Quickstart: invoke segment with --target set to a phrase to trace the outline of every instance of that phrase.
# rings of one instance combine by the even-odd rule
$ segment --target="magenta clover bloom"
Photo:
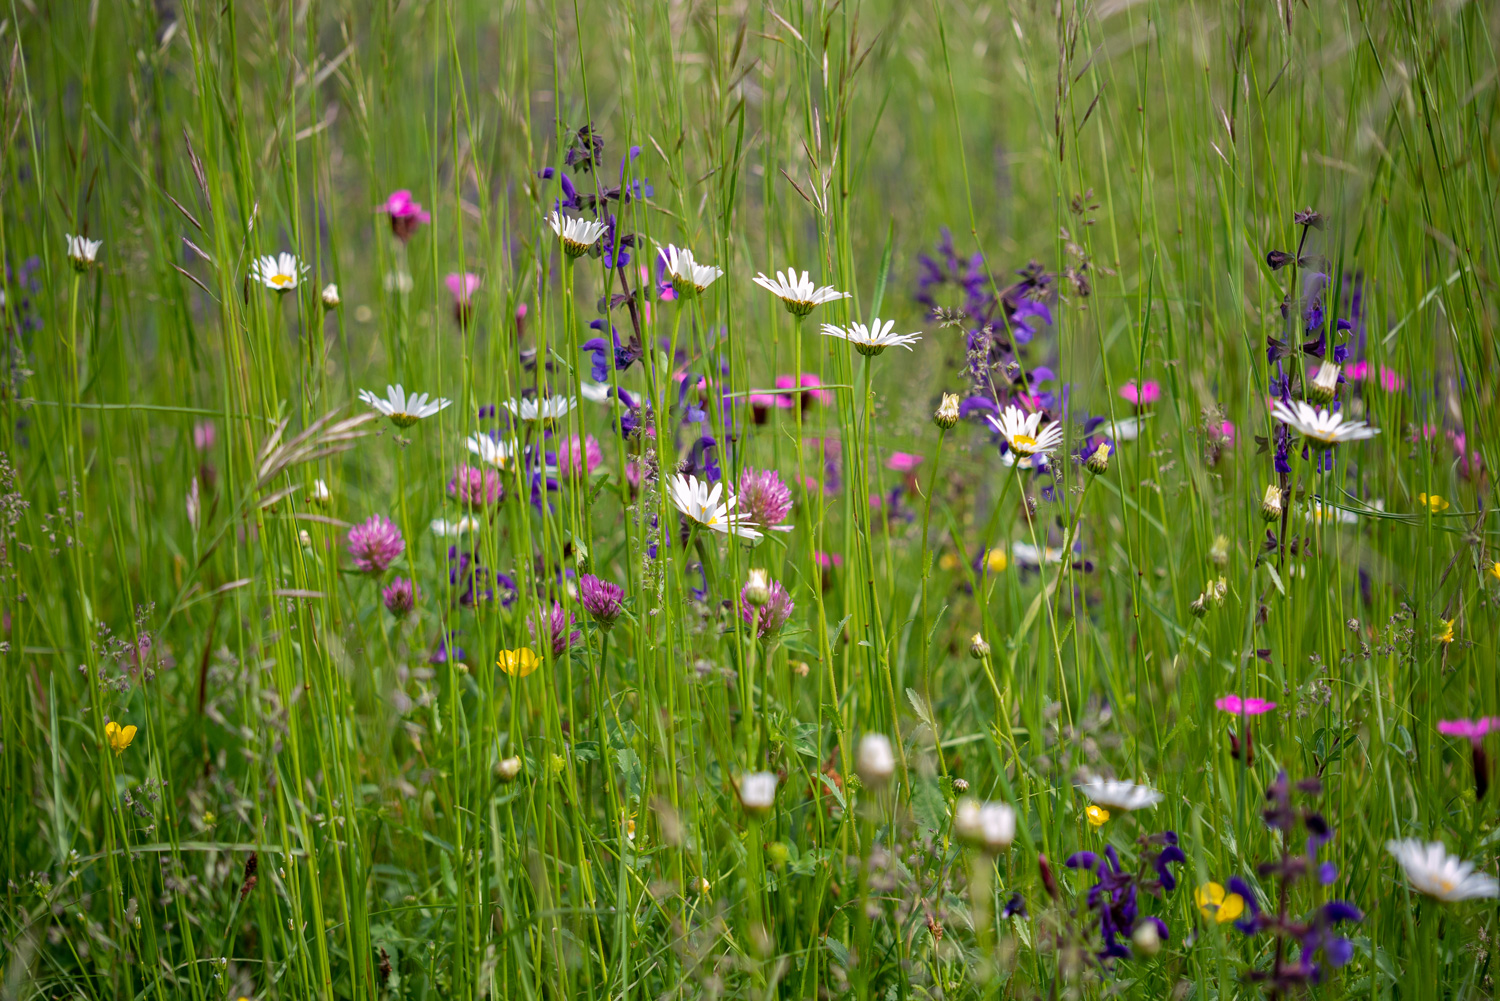
[[[592,574],[586,574],[581,577],[579,584],[579,599],[585,610],[603,629],[610,629],[623,610],[624,590],[612,582],[604,580]]]
[[[775,530],[788,518],[792,504],[790,488],[782,482],[777,472],[773,470],[757,470],[746,468],[741,475],[737,495],[737,511],[741,517],[763,530]]]
[[[361,572],[377,575],[382,573],[404,552],[405,544],[400,531],[394,523],[382,516],[376,514],[366,521],[352,527],[348,534],[348,546],[356,568]]]
[[[500,476],[495,470],[485,470],[464,464],[459,466],[447,487],[449,494],[466,507],[472,509],[480,509],[500,502],[503,498],[504,492]]]
[[[414,609],[418,591],[413,581],[402,577],[398,577],[382,590],[383,603],[391,615],[398,619],[403,619]]]
[[[1243,698],[1236,694],[1228,694],[1215,700],[1214,705],[1219,710],[1236,715],[1251,716],[1261,715],[1276,709],[1276,703],[1258,698]]]
[[[758,607],[751,603],[746,593],[750,589],[748,584],[742,589],[740,597],[740,613],[747,625],[754,630],[757,638],[765,638],[779,632],[789,619],[795,607],[790,595],[780,582],[774,581],[769,584],[767,600]]]
[[[388,215],[393,234],[403,242],[407,241],[419,225],[430,223],[430,217],[420,204],[413,200],[410,191],[406,189],[400,189],[391,193],[379,210]]]
[[[541,638],[549,643],[554,655],[559,656],[566,652],[571,645],[580,641],[582,636],[579,631],[568,629],[573,621],[573,613],[566,612],[558,602],[554,601],[550,611],[538,608],[527,624],[534,638],[540,634],[546,634]]]
[[[586,435],[580,448],[578,435],[573,434],[559,443],[556,453],[556,464],[560,470],[569,475],[576,476],[581,472],[589,475],[598,467],[602,460],[602,452],[598,441],[591,435]]]

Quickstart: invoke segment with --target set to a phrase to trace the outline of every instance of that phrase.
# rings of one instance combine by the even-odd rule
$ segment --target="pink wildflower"
[[[913,473],[923,461],[923,456],[900,452],[895,452],[888,459],[886,463],[887,468],[900,473]]]
[[[602,452],[598,441],[591,435],[586,435],[580,448],[578,435],[572,434],[558,444],[556,455],[558,468],[571,476],[577,476],[581,470],[586,475],[590,474],[598,467],[602,460]]]
[[[348,544],[356,569],[364,573],[375,574],[383,573],[404,551],[405,544],[397,525],[382,516],[376,515],[364,522],[353,526],[348,534]]]
[[[1153,380],[1147,380],[1138,386],[1133,379],[1120,387],[1118,392],[1121,397],[1133,405],[1139,407],[1145,407],[1155,403],[1160,399],[1161,392],[1159,384]]]
[[[419,226],[430,222],[430,217],[420,204],[413,200],[409,190],[400,189],[391,193],[380,210],[388,215],[393,234],[405,243]]]
[[[481,285],[481,278],[473,273],[467,272],[461,275],[457,273],[450,273],[445,278],[445,283],[454,301],[454,315],[461,326],[466,326],[472,312],[472,298]]]
[[[499,502],[503,497],[503,488],[499,474],[493,470],[484,470],[468,465],[460,465],[455,474],[448,484],[448,492],[463,505],[472,509],[482,508]]]
[[[1228,694],[1215,700],[1214,704],[1216,708],[1222,711],[1237,715],[1252,716],[1260,715],[1276,709],[1276,703],[1258,698],[1243,698],[1236,694]]]
[[[767,600],[758,607],[751,603],[745,592],[749,590],[750,584],[743,588],[740,597],[740,607],[741,615],[747,625],[754,629],[757,638],[764,638],[780,631],[789,619],[795,607],[790,595],[780,582],[772,581],[769,585]]]
[[[1440,721],[1437,725],[1439,733],[1449,736],[1463,737],[1475,742],[1491,732],[1500,731],[1500,717],[1482,717],[1477,719],[1460,719]]]
[[[788,516],[792,506],[791,491],[774,470],[758,470],[747,468],[742,471],[737,492],[737,510],[743,518],[763,530],[774,530],[781,526]]]

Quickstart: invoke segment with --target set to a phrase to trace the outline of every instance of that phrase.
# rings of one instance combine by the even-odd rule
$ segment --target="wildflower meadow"
[[[0,320],[6,365],[0,391],[0,1000],[1028,999],[1492,999],[1500,969],[1500,801],[1490,756],[1500,748],[1500,526],[1489,507],[1500,411],[1500,6],[1487,2],[1136,0],[14,0],[0,9]]]

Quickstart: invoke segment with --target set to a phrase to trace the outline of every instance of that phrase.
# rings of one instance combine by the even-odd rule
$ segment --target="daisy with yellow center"
[[[251,268],[250,277],[266,287],[278,292],[293,291],[310,269],[290,253],[284,252],[278,255],[267,255],[256,259]]]
[[[1053,421],[1042,428],[1041,423],[1043,416],[1041,412],[1026,413],[1012,404],[1006,408],[999,418],[987,416],[988,421],[994,430],[1004,437],[1010,450],[1021,458],[1054,451],[1063,441],[1063,431],[1058,421]]]

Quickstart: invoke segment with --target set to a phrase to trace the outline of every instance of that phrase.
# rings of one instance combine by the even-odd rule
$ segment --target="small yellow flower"
[[[939,559],[938,564],[940,569],[944,571],[951,571],[955,569],[959,566],[960,562],[957,556],[951,552],[945,552]]]
[[[1009,561],[1008,556],[1004,550],[998,549],[992,549],[986,552],[985,563],[987,568],[990,572],[997,573],[1002,572],[1007,569]]]
[[[1487,569],[1489,574],[1499,580],[1500,580],[1500,561],[1496,561],[1491,563]]]
[[[1436,494],[1430,495],[1423,493],[1418,493],[1417,498],[1418,504],[1425,506],[1431,513],[1438,513],[1442,511],[1447,510],[1450,506],[1449,502],[1442,497]]]
[[[1097,828],[1102,826],[1109,820],[1111,815],[1108,810],[1100,806],[1091,804],[1085,810],[1086,821],[1093,827]]]
[[[1194,892],[1194,900],[1200,912],[1206,919],[1210,918],[1221,924],[1233,921],[1239,918],[1244,911],[1245,903],[1242,897],[1234,893],[1226,893],[1224,887],[1214,882],[1208,882],[1198,887]]]
[[[1445,644],[1449,644],[1453,642],[1455,638],[1455,619],[1440,620],[1443,629],[1434,637],[1434,641]]]
[[[105,725],[105,735],[108,743],[117,756],[127,749],[131,743],[137,731],[137,727],[133,725],[121,726],[118,722],[110,721]]]
[[[514,677],[523,678],[535,671],[541,663],[533,651],[529,648],[524,647],[516,649],[500,651],[497,661],[497,666],[506,673]]]

